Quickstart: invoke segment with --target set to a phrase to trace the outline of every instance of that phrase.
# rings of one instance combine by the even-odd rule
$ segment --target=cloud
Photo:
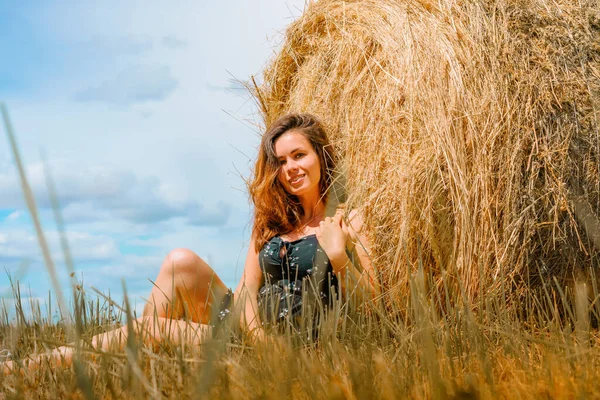
[[[145,239],[139,238],[135,238],[130,240],[129,239],[126,243],[126,244],[131,246],[146,247],[150,248],[153,247],[160,247],[160,246],[164,245],[164,243],[162,238],[149,238]]]
[[[75,95],[75,100],[83,102],[102,102],[120,105],[127,105],[151,101],[161,101],[166,99],[178,86],[178,82],[172,75],[169,67],[165,66],[152,66],[137,65],[139,66],[128,67],[123,70],[114,78],[104,81],[98,86],[90,87],[82,90]]]
[[[176,218],[181,218],[190,226],[220,226],[226,223],[231,212],[231,207],[228,203],[220,202],[213,207],[207,207],[191,197],[183,188],[161,182],[157,177],[140,177],[126,169],[103,165],[87,167],[70,162],[56,162],[50,167],[64,219],[68,223],[82,223],[116,218],[136,224],[152,224]],[[21,189],[16,180],[16,174],[0,170],[0,204],[0,208],[11,209],[21,208],[23,204]],[[36,198],[37,205],[42,209],[49,209],[50,205],[46,189],[44,169],[41,164],[34,164],[27,168],[28,179]]]
[[[110,217],[110,211],[105,209],[100,209],[90,201],[81,201],[79,202],[74,202],[66,204],[66,206],[62,207],[61,212],[63,219],[67,224],[72,223],[83,223],[101,220],[108,220]]]
[[[223,221],[227,220],[231,212],[231,207],[229,204],[222,202],[218,202],[215,208],[207,209],[200,206],[198,207],[193,207],[189,210],[187,218],[188,222],[192,225],[199,226],[218,226],[223,224]]]
[[[108,35],[102,34],[91,38],[91,39],[80,42],[76,49],[84,53],[88,52],[97,56],[138,56],[142,54],[148,53],[155,49],[157,43],[165,48],[173,50],[185,49],[188,45],[188,41],[172,34],[163,36],[159,38],[152,38],[147,35]]]
[[[6,220],[9,221],[14,221],[18,219],[19,219],[22,214],[20,211],[14,211],[6,217]]]
[[[100,275],[98,281],[101,282],[103,278],[108,278],[117,276],[122,277],[138,277],[150,279],[154,279],[156,277],[150,275],[157,274],[163,260],[163,257],[151,255],[143,256],[132,254],[127,254],[120,258],[114,263],[96,268],[91,268],[85,271],[88,274]]]
[[[76,263],[80,262],[103,261],[111,260],[119,256],[120,252],[114,239],[105,235],[93,235],[85,232],[69,231],[67,237],[72,256]],[[24,230],[14,230],[2,234],[2,241],[0,241],[0,265],[7,262],[19,261],[26,259],[36,261],[41,261],[41,256],[37,237],[31,233]],[[62,253],[59,242],[59,234],[55,231],[46,231],[45,236],[50,248],[51,254],[55,257],[55,262],[59,262],[58,258]]]
[[[82,42],[80,46],[96,53],[100,52],[104,54],[109,54],[113,56],[118,55],[136,55],[150,51],[153,47],[153,40],[147,37],[128,35],[126,36],[97,36],[87,41]]]
[[[36,237],[33,235],[24,231],[15,231],[2,234],[2,240],[0,240],[0,265],[6,261],[14,261],[26,259],[30,259],[34,257],[38,257],[39,253]]]
[[[67,237],[69,242],[69,246],[76,264],[78,262],[101,261],[112,260],[120,255],[117,245],[114,239],[105,235],[94,235],[83,232],[67,232]],[[49,239],[50,239],[57,234],[55,232]],[[57,238],[53,240],[57,241]]]
[[[177,37],[173,35],[168,35],[162,38],[162,44],[166,47],[172,49],[181,49],[187,47],[188,44],[187,41],[182,40]]]

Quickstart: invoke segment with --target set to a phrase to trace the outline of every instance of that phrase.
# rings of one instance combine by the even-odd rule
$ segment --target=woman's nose
[[[292,171],[298,169],[298,166],[296,162],[292,159],[286,162],[286,170],[288,171]]]

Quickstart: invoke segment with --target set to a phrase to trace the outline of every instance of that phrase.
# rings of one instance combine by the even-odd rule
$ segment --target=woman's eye
[[[295,156],[296,159],[302,158],[304,155],[304,153],[297,153]]]

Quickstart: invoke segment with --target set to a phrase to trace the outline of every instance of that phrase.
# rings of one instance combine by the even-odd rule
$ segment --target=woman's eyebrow
[[[299,151],[302,151],[302,148],[296,148],[292,150],[288,153],[291,154],[292,154]],[[279,158],[285,157],[284,155],[280,155],[280,156],[277,157]]]

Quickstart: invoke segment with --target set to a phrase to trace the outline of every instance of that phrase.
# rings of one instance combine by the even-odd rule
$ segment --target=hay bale
[[[374,258],[388,289],[399,299],[406,298],[407,282],[421,261],[434,278],[433,285],[446,286],[455,294],[464,291],[470,299],[507,289],[517,295],[555,277],[566,283],[582,272],[599,268],[600,233],[597,217],[600,209],[599,153],[600,149],[600,21],[597,1],[545,0],[461,1],[397,0],[322,0],[309,3],[303,15],[288,27],[282,48],[264,72],[264,81],[256,93],[266,124],[285,112],[311,112],[324,119],[342,155],[351,205],[362,209],[374,239]]]

